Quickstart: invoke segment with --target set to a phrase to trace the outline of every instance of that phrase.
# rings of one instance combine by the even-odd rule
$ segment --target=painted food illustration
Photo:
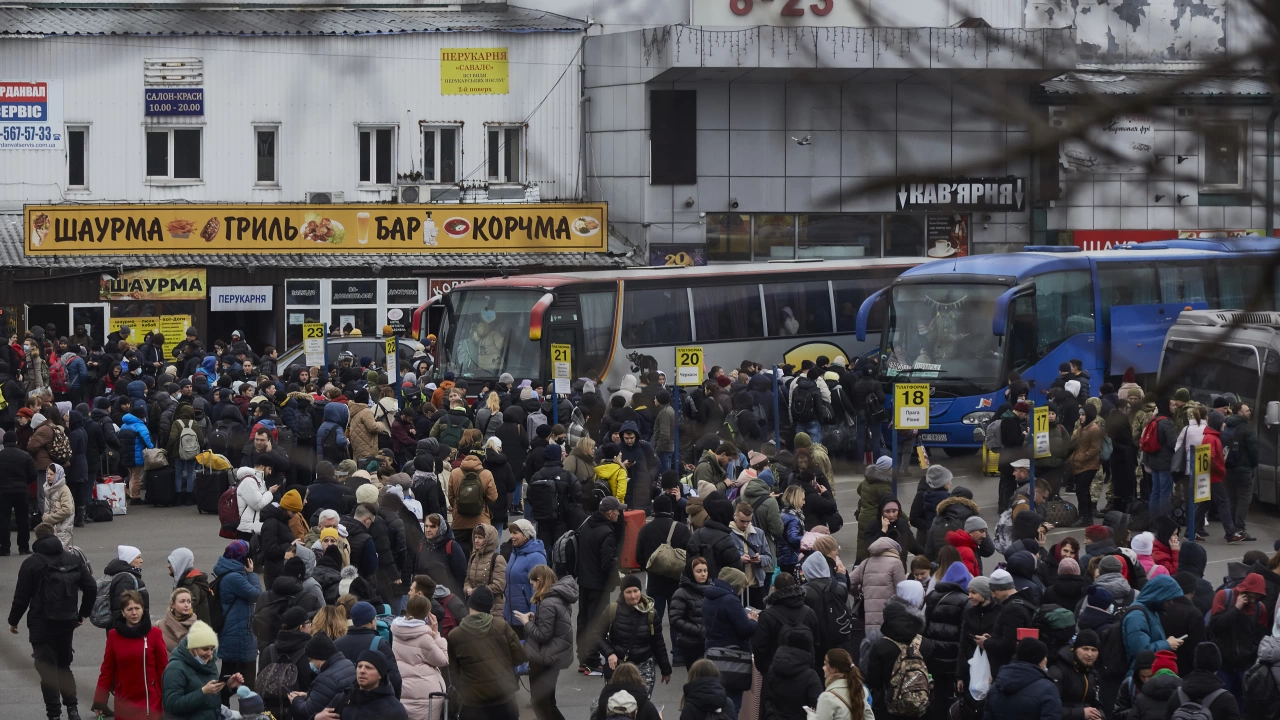
[[[206,223],[200,233],[200,237],[206,240],[206,242],[211,242],[217,237],[221,223],[219,219],[215,216],[210,218]]]
[[[192,221],[184,219],[176,219],[166,223],[166,228],[171,236],[176,239],[179,238],[187,239],[195,229],[195,225]]]
[[[595,234],[600,229],[600,222],[593,217],[583,216],[574,220],[571,225],[573,232],[580,235],[587,236]]]
[[[341,244],[345,238],[345,228],[339,221],[313,213],[307,215],[302,230],[303,239],[318,243]]]
[[[32,223],[35,236],[33,240],[33,246],[40,246],[51,229],[51,221],[49,217],[46,213],[37,213],[33,219]]]
[[[444,222],[443,228],[446,233],[452,237],[458,238],[466,235],[471,229],[470,223],[466,220],[460,217],[453,217]]]

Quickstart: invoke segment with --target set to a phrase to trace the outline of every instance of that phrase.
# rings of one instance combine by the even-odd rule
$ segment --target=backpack
[[[240,518],[237,495],[238,485],[234,484],[220,496],[218,503],[218,516],[221,526],[219,532],[219,536],[226,539],[236,539]]]
[[[49,455],[52,461],[60,465],[67,465],[72,460],[73,454],[66,431],[59,425],[53,425],[53,438],[48,448]]]
[[[283,708],[289,693],[298,690],[298,670],[297,665],[305,652],[305,647],[298,650],[293,657],[281,657],[277,654],[273,661],[266,664],[258,674],[255,685],[256,692],[266,700],[269,706]]]
[[[569,576],[577,575],[577,564],[578,532],[582,527],[569,530],[562,534],[556,541],[553,546],[550,559],[553,569],[559,577]]]
[[[881,398],[877,397],[873,392],[868,392],[864,404],[865,412],[869,420],[875,422],[880,422],[887,418],[887,411]]]
[[[224,428],[219,425],[212,432],[208,438],[209,448],[218,454],[226,456],[230,445],[230,437]]]
[[[817,420],[822,424],[831,424],[835,419],[835,414],[831,403],[824,400],[819,397],[816,403]]]
[[[1100,675],[1105,680],[1118,681],[1124,679],[1128,672],[1130,665],[1130,659],[1125,648],[1123,624],[1125,618],[1133,611],[1148,612],[1143,605],[1135,603],[1116,612],[1113,617],[1113,622],[1103,635],[1099,652]]]
[[[460,482],[456,500],[455,511],[460,515],[468,517],[479,517],[484,511],[484,491],[481,479],[477,471],[466,471]]]
[[[296,434],[298,441],[305,442],[311,445],[315,438],[315,428],[314,419],[309,411],[298,410],[297,417],[298,430]]]
[[[891,640],[898,647],[900,652],[891,672],[889,696],[887,703],[887,708],[890,714],[912,717],[923,717],[929,709],[932,684],[925,661],[919,651],[921,636],[917,635],[908,646]]]
[[[830,579],[826,586],[820,589],[817,605],[815,609],[818,621],[818,626],[821,637],[833,647],[840,647],[853,634],[854,618],[846,598],[842,599],[832,588],[832,584],[836,580]],[[813,638],[816,642],[819,638]]]
[[[1238,427],[1225,426],[1220,433],[1220,440],[1225,457],[1225,468],[1237,468],[1241,466],[1244,459],[1244,455]]]
[[[807,386],[793,388],[790,401],[790,408],[793,422],[811,422],[818,419],[818,406],[821,400],[819,392],[815,384]]]
[[[1100,455],[1100,459],[1104,462],[1108,462],[1112,456],[1113,450],[1113,439],[1108,435],[1104,434],[1102,440]]]
[[[537,437],[536,432],[537,428],[547,424],[548,421],[546,415],[539,409],[528,414],[526,424],[527,433],[528,438],[532,439]]]
[[[1213,702],[1221,695],[1228,691],[1224,688],[1220,688],[1202,698],[1200,702],[1193,702],[1180,686],[1177,691],[1180,705],[1170,716],[1170,720],[1214,720],[1214,716],[1209,709]]]
[[[1142,432],[1140,438],[1139,448],[1142,452],[1149,453],[1156,453],[1160,451],[1162,446],[1159,439],[1158,430],[1158,423],[1162,420],[1167,420],[1168,418],[1162,415],[1156,415],[1147,423]]]
[[[440,600],[440,605],[443,611],[443,616],[439,621],[439,631],[441,636],[447,638],[448,634],[458,625],[458,619],[450,608],[448,600],[454,597],[451,593]]]
[[[465,416],[461,416],[448,412],[441,420],[442,429],[438,439],[440,443],[452,449],[456,449],[461,440],[464,431],[469,422]]]
[[[190,461],[194,460],[201,450],[200,443],[195,428],[194,420],[186,420],[184,421],[179,421],[181,428],[178,439],[178,457],[185,461]]]
[[[49,373],[51,389],[55,392],[62,393],[66,393],[70,392],[70,387],[68,382],[66,366],[60,358],[49,365]]]
[[[558,519],[561,513],[558,482],[559,476],[551,477],[536,477],[530,481],[526,490],[525,499],[527,505],[530,509],[530,518],[539,521],[552,521]]]
[[[997,551],[1004,555],[1012,542],[1012,509],[1007,509],[999,516],[992,540]]]
[[[103,629],[110,629],[113,622],[111,588],[114,576],[108,575],[97,581],[94,605],[91,612],[90,621],[94,626]],[[133,581],[135,590],[140,587],[137,576],[130,572],[129,574]]]
[[[1233,599],[1234,592],[1232,588],[1228,587],[1221,588],[1224,593],[1224,600],[1223,609],[1233,607],[1234,597]],[[1204,615],[1204,623],[1207,628],[1210,623],[1213,611],[1212,608]]]
[[[79,621],[79,607],[78,596],[82,567],[78,557],[65,551],[55,560],[46,560],[46,567],[39,584],[37,600],[46,618],[51,621]]]
[[[277,438],[276,443],[282,447],[287,448],[291,448],[296,447],[297,439],[291,428],[281,423],[277,429]]]
[[[337,426],[335,425],[327,435],[323,438],[322,445],[322,452],[323,458],[336,465],[346,459],[347,454],[346,449],[337,443]]]
[[[296,604],[297,596],[282,596],[277,597],[255,609],[251,619],[251,627],[254,635],[258,640],[260,650],[275,640],[275,636],[279,631],[280,618],[284,611]]]
[[[725,415],[717,434],[720,438],[728,442],[737,444],[738,440],[739,426],[737,415],[736,413],[730,413]]]
[[[1003,449],[1003,442],[1001,436],[1001,425],[1002,419],[997,419],[987,425],[985,429],[985,436],[984,445],[988,450],[997,451]]]
[[[1254,664],[1245,672],[1243,682],[1245,703],[1247,707],[1255,707],[1260,708],[1275,707],[1280,699],[1280,678],[1277,678],[1277,667],[1259,662]]]

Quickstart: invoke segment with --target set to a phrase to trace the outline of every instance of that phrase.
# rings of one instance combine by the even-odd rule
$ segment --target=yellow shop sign
[[[105,300],[204,300],[207,290],[206,270],[202,268],[158,268],[123,272],[115,276],[103,274],[100,280],[100,299]]]

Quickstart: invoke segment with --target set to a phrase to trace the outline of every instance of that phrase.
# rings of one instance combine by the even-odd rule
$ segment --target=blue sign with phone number
[[[200,116],[204,115],[203,104],[203,88],[179,88],[167,89],[154,88],[145,90],[145,116]]]

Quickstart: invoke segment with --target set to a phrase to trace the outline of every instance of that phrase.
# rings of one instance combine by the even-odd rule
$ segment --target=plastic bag
[[[991,683],[991,670],[989,661],[984,649],[978,647],[969,662],[970,674],[969,691],[974,700],[980,701],[984,699],[989,691]]]

